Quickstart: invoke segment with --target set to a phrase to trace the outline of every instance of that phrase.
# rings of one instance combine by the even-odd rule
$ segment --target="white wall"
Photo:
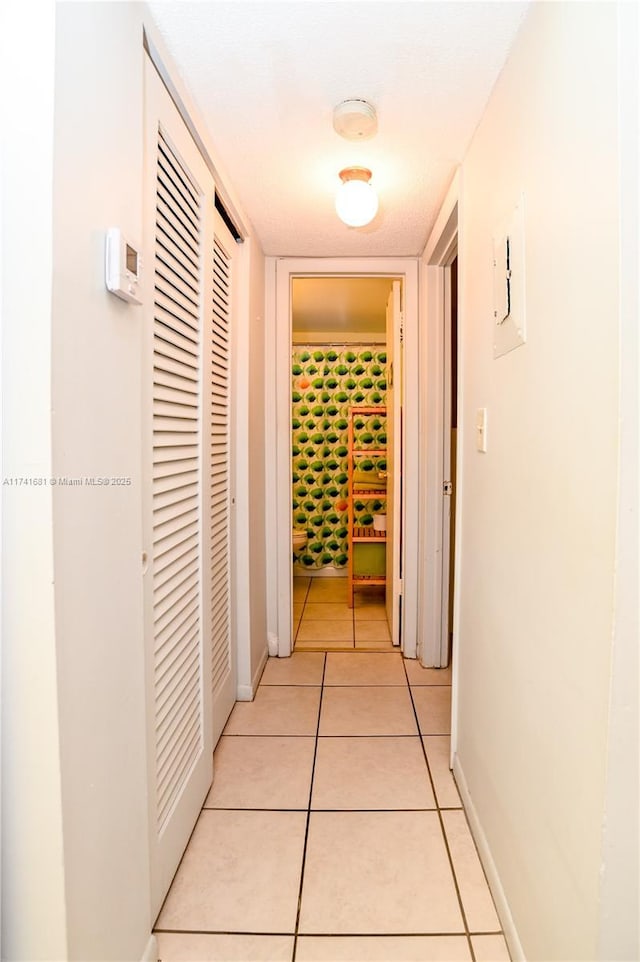
[[[385,343],[386,338],[386,334],[374,331],[369,332],[365,331],[357,333],[348,331],[301,331],[297,332],[292,332],[292,345],[316,344],[320,345],[333,342],[340,344],[354,344]]]
[[[143,4],[62,4],[36,16],[27,4],[10,35],[17,56],[7,59],[6,89],[21,87],[12,115],[19,132],[10,155],[10,188],[2,211],[11,237],[10,282],[3,288],[3,308],[11,313],[11,328],[6,333],[5,403],[12,407],[5,429],[4,474],[82,479],[83,484],[33,488],[7,500],[11,515],[2,528],[9,566],[4,573],[3,775],[3,864],[3,959],[139,960],[151,951],[147,835],[147,803],[141,564],[141,311],[110,296],[104,289],[104,231],[118,224],[136,241],[142,237]],[[262,251],[251,238],[251,311],[262,312]],[[252,423],[247,445],[259,466],[263,427]],[[256,493],[249,525],[258,546],[264,516]],[[89,486],[87,477],[130,477],[131,485]],[[45,74],[37,88],[29,87],[34,59]],[[253,623],[265,622],[258,594]],[[252,404],[259,407],[259,383]],[[249,584],[238,586],[244,600]]]
[[[53,4],[35,14],[30,4],[5,4],[2,9],[2,55],[0,59],[3,95],[2,218],[2,479],[2,540],[2,959],[63,960],[67,952],[64,883],[53,584],[52,487],[22,483],[51,477],[51,236],[53,137],[53,88],[55,29]],[[9,95],[19,89],[19,97]]]
[[[640,483],[639,460],[640,448],[639,355],[638,318],[640,314],[638,267],[640,260],[639,239],[640,101],[639,64],[640,36],[640,15],[636,4],[625,4],[619,8],[619,72],[620,122],[619,136],[620,166],[620,390],[620,468],[613,647],[609,719],[607,781],[603,827],[599,960],[640,959],[640,894],[638,853],[640,849],[640,754],[638,750],[639,714],[639,599]]]
[[[532,6],[463,163],[460,243],[463,455],[458,662],[459,677],[457,761],[507,899],[524,953],[528,960],[592,960],[597,958],[602,823],[604,810],[616,547],[619,358],[617,82],[616,5],[608,4],[539,3]],[[492,356],[492,234],[522,192],[525,196],[527,344],[495,361]],[[473,425],[477,407],[488,409],[488,453],[476,453]]]
[[[126,960],[141,959],[151,931],[148,869],[144,663],[141,564],[142,543],[141,438],[142,307],[129,306],[107,292],[104,285],[104,231],[118,225],[136,242],[142,239],[142,170],[143,62],[141,5],[119,4],[59,4],[57,10],[55,157],[54,161],[53,410],[53,468],[58,477],[130,477],[130,486],[57,486],[54,492],[55,593],[69,958],[76,959]]]

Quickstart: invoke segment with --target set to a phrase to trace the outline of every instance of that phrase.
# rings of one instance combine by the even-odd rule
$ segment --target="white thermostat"
[[[106,285],[109,291],[126,301],[137,304],[142,303],[139,293],[139,286],[141,277],[142,259],[138,249],[130,243],[119,228],[111,228],[106,232],[105,259]]]

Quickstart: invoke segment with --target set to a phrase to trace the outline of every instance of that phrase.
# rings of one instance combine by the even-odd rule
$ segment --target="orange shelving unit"
[[[372,487],[369,483],[364,487],[354,478],[359,460],[365,458],[386,457],[386,448],[362,448],[357,446],[357,437],[354,428],[354,418],[374,416],[386,417],[386,406],[354,406],[349,409],[348,422],[348,569],[348,599],[349,607],[353,607],[353,591],[359,586],[384,586],[386,582],[386,575],[373,575],[358,573],[355,562],[354,546],[360,544],[386,544],[386,531],[382,532],[370,527],[359,527],[355,525],[355,516],[354,505],[355,501],[376,500],[386,500],[387,493],[386,484],[380,478],[380,488]]]

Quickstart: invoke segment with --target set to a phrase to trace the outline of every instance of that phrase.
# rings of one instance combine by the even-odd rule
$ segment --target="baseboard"
[[[156,937],[153,933],[150,937],[141,960],[141,962],[158,962],[158,946]]]
[[[469,824],[487,879],[510,953],[512,962],[526,962],[526,958],[523,950],[502,884],[485,835],[471,797],[461,764],[457,755],[454,758],[453,770],[455,779]]]
[[[249,702],[253,700],[256,692],[269,655],[267,647],[265,647],[253,677],[250,685],[237,685],[237,701]]]

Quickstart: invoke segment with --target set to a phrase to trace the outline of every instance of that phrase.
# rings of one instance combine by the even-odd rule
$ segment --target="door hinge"
[[[453,492],[453,483],[450,481],[443,481],[443,494],[446,495],[451,496]]]
[[[400,312],[399,321],[399,330],[400,342],[403,343],[404,337],[404,312]]]

